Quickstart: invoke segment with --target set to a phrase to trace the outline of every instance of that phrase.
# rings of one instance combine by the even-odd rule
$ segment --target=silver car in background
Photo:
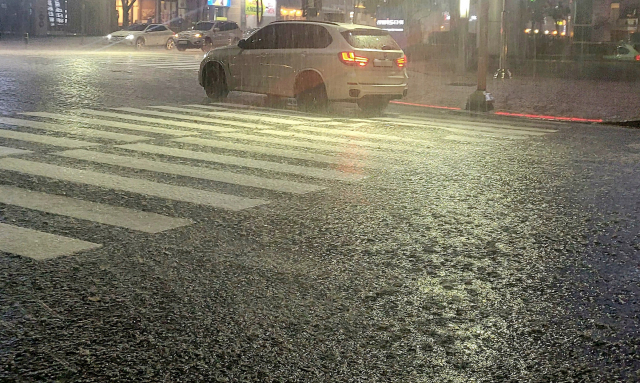
[[[133,24],[119,31],[117,31],[105,36],[106,43],[112,45],[117,44],[131,46],[137,49],[154,46],[159,47],[164,47],[169,50],[173,49],[175,45],[174,32],[163,24]]]
[[[201,49],[206,53],[212,48],[235,44],[242,38],[242,31],[235,22],[227,21],[200,21],[190,30],[184,31],[179,33],[176,40],[176,45],[178,50],[183,51],[187,49]]]

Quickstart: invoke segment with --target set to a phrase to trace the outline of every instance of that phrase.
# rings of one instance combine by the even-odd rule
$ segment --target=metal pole
[[[506,0],[503,0],[502,10],[501,17],[501,45],[500,58],[499,69],[494,73],[494,78],[507,79],[511,79],[511,72],[506,68],[507,52],[508,47],[506,25]]]
[[[477,84],[477,90],[468,97],[466,108],[468,110],[485,112],[493,110],[493,104],[494,100],[492,96],[486,92],[487,82],[486,78],[488,69],[488,41],[489,7],[489,0],[479,0],[480,12],[478,20],[479,24],[479,36],[478,59]]]

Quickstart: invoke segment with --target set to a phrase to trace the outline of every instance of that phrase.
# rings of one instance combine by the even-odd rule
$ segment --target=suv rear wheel
[[[229,91],[226,83],[226,79],[224,71],[219,64],[208,64],[208,65],[204,74],[204,87],[207,97],[213,101],[220,101],[227,97]]]
[[[314,72],[304,72],[296,79],[295,91],[298,108],[303,111],[325,111],[328,105],[328,99],[325,86],[320,76]]]

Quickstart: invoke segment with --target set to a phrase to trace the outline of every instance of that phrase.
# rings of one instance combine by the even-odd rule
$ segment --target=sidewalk
[[[29,37],[28,44],[25,44],[23,37],[15,35],[3,35],[0,39],[0,49],[4,48],[9,49],[47,49],[66,50],[91,49],[101,45],[103,42],[103,36],[39,36]]]
[[[518,77],[518,73],[513,73],[513,79],[497,80],[488,75],[487,90],[495,99],[494,105],[495,109],[494,113],[509,113],[564,118],[599,120],[614,122],[632,120],[640,120],[640,82],[582,80],[536,77]],[[440,107],[465,109],[466,99],[477,87],[477,77],[473,72],[462,77],[449,72],[427,69],[423,63],[417,62],[409,65],[408,69],[410,78],[408,96],[402,102]]]

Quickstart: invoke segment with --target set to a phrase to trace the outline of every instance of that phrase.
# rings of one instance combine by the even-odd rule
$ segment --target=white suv
[[[360,25],[312,21],[278,21],[265,26],[237,45],[214,49],[207,54],[200,65],[199,82],[204,88],[208,97],[214,100],[220,100],[233,90],[253,92],[275,97],[296,97],[299,108],[305,110],[326,108],[328,101],[355,101],[364,110],[376,112],[387,106],[390,100],[403,98],[407,92],[406,56],[388,32],[377,28]]]

